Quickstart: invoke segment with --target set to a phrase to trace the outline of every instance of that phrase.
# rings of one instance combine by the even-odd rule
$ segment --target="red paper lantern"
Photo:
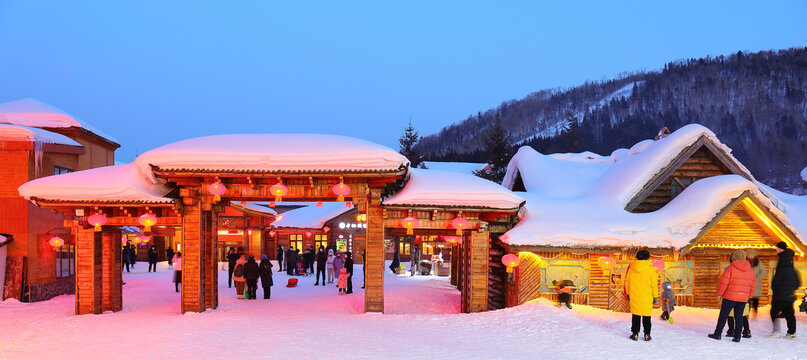
[[[502,262],[507,268],[507,272],[510,273],[513,271],[513,268],[518,266],[520,262],[519,257],[513,254],[507,254],[502,257]]]
[[[278,182],[277,184],[271,186],[270,189],[270,193],[275,196],[275,202],[279,202],[282,201],[282,197],[286,195],[288,192],[288,188],[284,185],[282,183]],[[273,203],[272,206],[274,206]]]
[[[310,231],[305,233],[306,237],[311,237],[312,233]]]
[[[456,230],[456,234],[458,235],[462,235],[463,230],[468,228],[469,224],[468,220],[464,218],[459,217],[454,219],[453,219],[451,223],[452,225]]]
[[[140,237],[141,236],[136,236],[132,238],[133,243],[138,244],[139,244],[141,240]]]
[[[141,215],[138,220],[140,224],[144,226],[144,232],[150,232],[151,230],[151,226],[153,226],[158,223],[157,222],[157,218],[154,214],[146,213],[148,214]]]
[[[655,259],[651,261],[657,272],[662,272],[665,268],[665,262],[659,259]]]
[[[140,241],[145,244],[146,242],[147,244],[150,240],[150,237],[148,236],[139,236]]]
[[[418,226],[418,221],[416,218],[412,217],[407,217],[401,220],[401,222],[402,226],[407,229],[406,235],[413,235],[413,228],[417,226]]]
[[[327,226],[325,226],[324,228],[323,226],[323,231],[326,232],[327,232],[331,229]]]
[[[350,194],[351,189],[350,188],[350,187],[342,182],[338,184],[334,185],[332,189],[333,193],[337,195],[338,196],[337,201],[344,201],[344,197]]]
[[[446,236],[445,239],[448,243],[453,244],[455,244],[459,242],[460,237],[454,236]]]
[[[612,270],[614,269],[616,262],[615,260],[609,257],[603,256],[598,259],[598,263],[599,265],[602,269],[605,275],[609,275]]]
[[[270,236],[274,237],[275,235],[275,231],[270,231],[269,234]]]
[[[94,231],[99,232],[97,231],[101,231],[101,226],[105,225],[107,222],[107,218],[105,214],[101,213],[97,213],[88,217],[87,220],[90,225],[94,226]]]
[[[58,250],[60,247],[64,245],[64,240],[58,236],[54,236],[48,241],[49,245],[53,247],[54,250]]]
[[[217,202],[221,200],[220,196],[224,194],[227,190],[225,186],[219,181],[209,184],[208,187],[208,192],[214,196],[213,202]]]

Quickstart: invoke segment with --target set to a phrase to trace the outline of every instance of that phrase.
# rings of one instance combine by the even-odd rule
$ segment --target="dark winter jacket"
[[[779,253],[777,265],[771,284],[772,294],[772,299],[778,301],[795,301],[796,297],[794,293],[801,285],[800,277],[794,268],[793,262],[794,252],[790,249],[786,249]]]
[[[354,263],[352,257],[348,257],[346,261],[345,260],[344,269],[346,269],[348,276],[352,276],[353,274],[353,267]]]
[[[259,267],[257,263],[254,258],[250,258],[244,266],[244,270],[245,274],[244,275],[245,279],[250,280],[257,280],[260,274],[259,271]]]
[[[418,248],[413,248],[412,250],[410,263],[411,262],[412,264],[416,264],[419,262],[420,258],[420,249]]]
[[[400,261],[399,254],[397,251],[393,254],[393,258],[391,263],[390,268],[393,272],[397,272],[397,270],[400,266]]]
[[[661,307],[662,305],[662,311],[665,311],[669,313],[674,311],[674,308],[676,304],[675,295],[669,282],[663,283],[663,290],[661,296],[662,302]]]
[[[284,250],[280,247],[278,247],[276,256],[277,256],[278,263],[284,259]]]
[[[158,260],[158,252],[156,246],[151,246],[148,251],[148,259],[149,263],[156,263]]]
[[[172,248],[168,248],[167,250],[166,248],[166,257],[169,262],[172,262],[173,257],[175,253],[173,249]]]
[[[238,252],[232,252],[234,253],[229,253],[227,256],[228,261],[229,269],[234,269],[236,265],[237,260],[241,257],[241,254],[236,253]]]
[[[327,258],[327,254],[323,251],[319,251],[317,254],[317,269],[324,270],[326,267]]]
[[[259,265],[259,269],[261,284],[263,288],[273,286],[272,269],[273,266],[269,259],[262,259]]]

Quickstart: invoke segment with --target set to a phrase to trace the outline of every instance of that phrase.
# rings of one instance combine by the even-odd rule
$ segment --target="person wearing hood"
[[[284,267],[283,265],[284,263],[284,258],[285,252],[282,246],[283,245],[278,245],[276,253],[277,260],[279,268],[278,271],[283,271]]]
[[[235,283],[235,287],[238,299],[244,299],[244,290],[246,279],[244,276],[245,275],[245,271],[246,257],[243,255],[241,255],[236,262],[232,278]]]
[[[743,314],[746,304],[753,294],[756,286],[756,279],[751,264],[746,258],[746,253],[742,250],[738,250],[731,254],[731,263],[722,273],[717,291],[717,298],[721,300],[721,306],[715,331],[707,336],[713,339],[719,340],[723,329],[726,324],[727,319],[732,310],[734,314]],[[740,342],[744,326],[743,321],[737,321],[735,327],[732,341],[736,342]]]
[[[316,263],[317,261],[316,268],[316,279],[315,286],[319,285],[320,273],[322,276],[322,286],[325,286],[326,278],[325,279],[326,264],[328,257],[324,250],[324,246],[320,246],[317,254]]]
[[[656,271],[650,260],[650,254],[648,250],[639,250],[636,255],[636,260],[632,261],[626,273],[625,282],[625,293],[629,302],[632,319],[631,334],[630,339],[635,341],[638,340],[638,335],[641,325],[644,331],[644,341],[651,341],[651,314],[654,304],[657,303],[659,291],[658,286],[658,276]]]
[[[341,268],[340,270],[340,274],[338,277],[337,282],[338,294],[341,295],[345,294],[346,290],[348,274],[345,268]]]
[[[341,275],[341,269],[344,268],[345,260],[342,254],[342,252],[338,251],[336,251],[335,256],[333,263],[334,267],[334,272],[335,276],[339,276],[340,273]]]
[[[157,265],[158,259],[158,251],[156,245],[151,245],[148,250],[148,264],[149,262],[148,272],[156,272]]]
[[[329,249],[326,261],[326,269],[328,277],[328,283],[333,283],[334,281],[335,274],[334,273],[334,260],[335,258],[333,249]]]
[[[263,289],[264,295],[264,299],[271,299],[271,286],[273,286],[272,268],[273,266],[271,262],[266,254],[261,254],[261,261],[259,265],[259,272],[261,283]]]
[[[778,261],[773,278],[771,282],[772,296],[771,311],[770,311],[773,324],[773,331],[768,337],[779,337],[779,325],[776,320],[778,318],[786,318],[787,332],[784,338],[789,339],[796,339],[796,321],[795,317],[794,304],[796,297],[794,293],[801,285],[801,281],[799,276],[794,267],[793,258],[795,254],[793,250],[787,248],[787,244],[783,241],[777,244]]]
[[[660,319],[669,321],[672,325],[673,321],[670,315],[674,310],[676,303],[675,298],[675,294],[673,290],[670,282],[664,282],[661,297],[661,306],[663,312]]]
[[[768,272],[765,265],[757,256],[756,252],[753,250],[747,250],[747,259],[751,264],[755,274],[756,280],[756,287],[754,293],[752,297],[749,301],[750,309],[753,310],[754,315],[756,315],[759,303],[759,299],[762,295],[762,283]]]
[[[237,262],[240,256],[236,251],[234,247],[230,247],[227,254],[228,268],[228,288],[232,288],[233,274],[234,270]]]
[[[250,255],[244,267],[244,277],[246,281],[247,291],[247,299],[256,299],[257,283],[260,273],[259,267],[254,257],[255,256]]]
[[[168,267],[171,271],[173,268],[173,257],[175,253],[175,251],[169,246],[166,250],[166,256],[168,264]]]

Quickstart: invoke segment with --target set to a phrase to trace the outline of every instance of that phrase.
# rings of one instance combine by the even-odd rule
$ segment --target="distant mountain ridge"
[[[749,53],[739,52],[733,55],[684,60],[667,63],[662,71],[628,74],[612,80],[588,83],[568,89],[539,91],[519,100],[504,101],[499,107],[469,116],[466,120],[443,128],[440,132],[422,138],[416,147],[427,160],[460,161],[479,161],[484,159],[482,136],[496,117],[500,118],[514,145],[530,145],[542,153],[591,151],[607,155],[615,149],[629,146],[643,139],[651,138],[664,126],[674,130],[688,123],[700,123],[712,129],[721,140],[733,149],[734,155],[748,167],[757,179],[782,190],[798,193],[805,193],[804,182],[798,174],[807,164],[807,47],[784,50]]]

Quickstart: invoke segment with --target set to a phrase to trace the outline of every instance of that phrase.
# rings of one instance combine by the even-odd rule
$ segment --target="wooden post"
[[[181,312],[201,312],[205,310],[205,274],[203,270],[205,263],[205,250],[203,234],[203,224],[201,204],[197,201],[195,204],[184,207],[183,225],[183,236],[181,245],[182,261],[182,282],[181,305]]]
[[[450,284],[458,287],[458,272],[460,264],[459,259],[459,247],[457,243],[451,245],[451,261]]]
[[[94,232],[93,228],[85,229],[80,226],[75,227],[76,239],[76,260],[75,293],[76,304],[75,311],[77,315],[86,314],[98,314],[102,313],[102,265],[100,233]]]
[[[203,226],[205,250],[206,257],[204,273],[205,287],[205,309],[215,309],[218,305],[218,286],[217,259],[215,255],[217,248],[217,217],[215,213],[211,211],[205,211],[203,214]]]
[[[479,231],[471,231],[470,236],[466,237],[471,241],[468,245],[468,288],[465,289],[468,295],[468,312],[479,312],[486,311],[488,306],[488,266],[489,238],[487,232]]]
[[[384,312],[384,255],[385,251],[384,246],[384,228],[383,209],[380,204],[381,196],[381,190],[373,188],[369,192],[369,197],[366,201],[367,227],[366,230],[366,244],[365,283],[365,312]]]
[[[104,227],[104,231],[101,233],[102,272],[102,279],[101,283],[102,291],[102,311],[120,311],[122,308],[122,274],[121,233],[119,227]]]

